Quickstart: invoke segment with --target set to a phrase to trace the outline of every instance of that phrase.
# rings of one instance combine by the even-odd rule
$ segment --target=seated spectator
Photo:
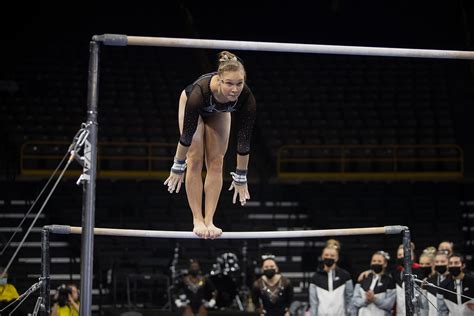
[[[386,273],[389,257],[387,253],[383,251],[377,251],[372,256],[370,264],[370,274],[355,286],[353,300],[352,299],[351,315],[356,316],[389,316],[396,300],[396,295],[395,284],[392,278]]]
[[[178,309],[181,310],[183,316],[191,316],[196,315],[203,316],[207,316],[207,309],[214,308],[216,304],[216,299],[217,295],[214,284],[212,282],[209,278],[203,275],[198,261],[192,258],[189,265],[188,274],[181,279],[176,288],[177,293],[176,294],[175,304]]]
[[[0,309],[4,308],[13,301],[17,299],[19,295],[14,285],[9,283],[8,282],[8,273],[4,272],[4,268],[0,266]],[[7,309],[10,310],[10,308]]]
[[[57,288],[57,292],[54,298],[55,303],[53,305],[51,313],[52,316],[79,316],[79,294],[77,286],[74,284],[65,285],[67,284],[63,284]]]

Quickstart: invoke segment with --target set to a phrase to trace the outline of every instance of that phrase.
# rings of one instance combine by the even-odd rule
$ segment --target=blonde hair
[[[410,247],[413,252],[415,249],[415,244],[412,242],[410,242]],[[403,249],[404,245],[402,244],[401,243],[398,247],[398,249]]]
[[[415,244],[412,242],[410,242],[410,246],[411,256],[413,257],[413,261],[414,260],[416,256],[415,255]],[[398,248],[399,251],[401,249],[404,250],[404,245],[402,244],[400,244]]]
[[[245,79],[246,75],[245,69],[241,61],[235,54],[231,53],[228,51],[221,51],[218,55],[218,67],[217,71],[219,75],[223,74],[224,72],[231,71],[242,71]]]
[[[423,257],[427,257],[432,262],[434,259],[436,252],[437,254],[437,249],[435,247],[431,246],[426,248],[425,248],[420,256],[420,260]]]
[[[325,250],[334,250],[339,258],[340,253],[339,248],[335,247],[337,246],[332,245],[328,245],[324,247],[321,253],[321,254],[324,253]]]
[[[387,264],[390,259],[390,255],[386,252],[382,250],[379,250],[372,254],[372,258],[375,255],[380,255],[384,258],[385,262],[385,264],[386,262]]]
[[[325,247],[328,248],[334,248],[339,252],[341,248],[340,242],[338,240],[334,239],[330,239],[326,241]]]
[[[444,251],[436,251],[435,256],[435,257],[438,256],[444,256],[448,259],[449,259],[449,255]]]
[[[422,254],[434,256],[436,254],[437,250],[434,246],[430,246],[426,248],[425,248],[422,253]]]

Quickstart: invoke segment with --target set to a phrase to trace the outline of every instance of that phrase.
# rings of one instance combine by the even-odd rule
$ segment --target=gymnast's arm
[[[250,144],[252,133],[253,128],[256,117],[256,101],[252,93],[253,92],[249,92],[247,99],[242,105],[242,107],[236,112],[237,118],[237,126],[238,130],[237,135],[237,169],[242,170],[247,170],[248,166],[250,150]]]
[[[251,299],[255,307],[256,312],[260,314],[263,314],[263,309],[260,303],[260,290],[258,282],[258,280],[256,280],[253,285],[251,291]]]
[[[175,156],[175,159],[182,161],[186,159],[186,155],[192,142],[193,136],[196,130],[199,118],[199,111],[203,106],[203,96],[201,88],[198,84],[193,86],[192,90],[187,99],[185,107],[183,126],[183,130],[179,140]]]

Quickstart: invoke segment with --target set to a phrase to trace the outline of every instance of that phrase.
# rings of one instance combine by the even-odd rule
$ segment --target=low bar
[[[338,229],[316,230],[275,231],[237,232],[224,232],[216,239],[254,239],[299,238],[316,237],[339,236],[361,235],[382,234],[399,234],[409,228],[405,226],[396,225],[394,226],[371,227],[365,228],[352,228]],[[201,239],[197,236],[192,232],[176,231],[143,230],[127,229],[105,228],[94,228],[94,235],[112,236],[135,237],[162,238],[185,239]],[[82,234],[82,227],[69,226],[65,225],[51,225],[51,232],[58,234]]]
[[[243,50],[250,51],[269,51],[278,52],[301,53],[331,54],[344,55],[376,56],[391,57],[430,58],[443,59],[459,59],[474,60],[474,51],[444,50],[382,47],[350,46],[295,43],[265,42],[225,40],[203,39],[180,38],[158,37],[149,37],[131,36],[116,34],[104,34],[102,35],[94,35],[92,40],[101,42],[105,45],[114,46],[145,46],[168,47],[214,49]]]

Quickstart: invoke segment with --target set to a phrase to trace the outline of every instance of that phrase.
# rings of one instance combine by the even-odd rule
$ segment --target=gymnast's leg
[[[222,234],[222,230],[214,225],[213,220],[214,214],[216,210],[223,183],[223,162],[225,154],[227,150],[230,132],[231,120],[231,115],[228,113],[215,113],[211,116],[205,119],[204,129],[205,139],[205,160],[207,173],[204,185],[205,207],[205,212],[204,221],[208,229],[208,238],[216,238]]]
[[[204,221],[202,209],[203,184],[202,177],[202,171],[204,156],[204,124],[201,118],[199,118],[197,128],[192,140],[192,143],[186,155],[187,169],[185,179],[185,187],[188,200],[193,216],[193,231],[197,236],[205,238],[208,237],[208,231]],[[179,124],[180,134],[183,130],[184,114],[185,106],[187,98],[185,92],[183,91],[180,98],[179,105]]]

